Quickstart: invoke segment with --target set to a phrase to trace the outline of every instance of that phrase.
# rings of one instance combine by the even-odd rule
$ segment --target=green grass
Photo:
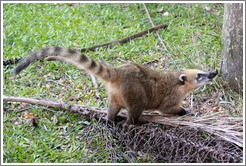
[[[83,48],[119,39],[136,33],[151,27],[142,4],[78,4],[74,5],[62,4],[45,4],[39,3],[31,4],[3,3],[3,60],[15,57],[24,57],[31,51],[46,46],[55,45],[72,48]],[[195,68],[206,71],[221,67],[221,32],[223,20],[223,4],[147,4],[151,16],[156,26],[163,23],[169,23],[168,29],[158,31],[169,51],[162,50],[154,33],[150,33],[145,36],[120,45],[116,45],[109,48],[100,48],[93,52],[88,52],[87,55],[97,60],[102,59],[113,65],[117,65],[131,61],[141,63],[151,62],[151,67],[160,70],[176,70],[180,68]],[[107,149],[103,147],[98,153],[93,153],[86,141],[78,139],[78,133],[83,133],[84,126],[93,122],[88,122],[77,114],[73,114],[63,111],[58,114],[51,110],[41,107],[24,105],[16,103],[10,104],[4,103],[3,122],[3,162],[7,163],[36,162],[109,162]],[[4,66],[3,94],[7,95],[45,98],[67,102],[68,98],[72,96],[77,99],[71,103],[75,103],[79,101],[84,105],[107,107],[107,97],[103,85],[99,84],[99,88],[95,89],[92,84],[91,79],[86,73],[69,64],[58,62],[36,62],[21,72],[15,80],[8,80],[12,67]],[[231,91],[223,88],[219,77],[213,84],[192,93],[198,97],[209,96],[211,92],[216,93],[219,102],[230,110],[232,108],[238,111],[237,114],[242,115],[242,98]],[[38,127],[30,127],[22,114],[17,117],[18,112],[22,113],[26,111],[38,115]],[[166,17],[156,11],[162,7],[170,14]],[[96,91],[100,92],[103,101],[97,101],[94,94]],[[92,147],[101,147],[97,139]],[[138,156],[131,162],[141,162]],[[129,28],[121,28],[128,24]],[[213,11],[207,11],[207,6]],[[124,162],[124,157],[118,161]],[[117,144],[116,149],[122,148]]]

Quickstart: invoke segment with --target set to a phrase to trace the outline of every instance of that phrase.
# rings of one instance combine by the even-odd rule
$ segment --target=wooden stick
[[[11,96],[7,96],[3,95],[3,101],[6,102],[20,102],[34,104],[45,106],[61,109],[64,109],[64,105],[62,103],[58,103],[56,102],[43,100],[30,98],[18,97]]]
[[[154,26],[155,28],[155,26],[151,18],[147,8],[144,2],[143,5],[147,14],[149,20],[153,28]],[[163,41],[160,36],[158,32],[157,31],[155,32],[164,50],[168,50],[167,49],[164,43],[163,42]]]
[[[48,107],[61,109],[63,110],[67,110],[73,112],[78,112],[84,115],[88,115],[92,112],[89,111],[92,111],[100,113],[107,114],[107,110],[102,108],[99,109],[97,108],[86,106],[79,105],[75,104],[67,104],[60,102],[56,102],[48,100],[38,99],[31,98],[19,97],[9,96],[3,95],[3,101],[6,102],[18,102],[34,104]]]
[[[136,38],[141,37],[146,34],[151,32],[156,31],[161,28],[167,29],[166,28],[169,26],[166,24],[159,24],[161,25],[153,26],[153,27],[146,30],[140,32],[136,34],[126,37],[125,38],[114,41],[107,43],[103,44],[90,47],[86,48],[80,49],[81,52],[84,52],[88,50],[93,51],[97,48],[102,47],[109,46],[115,44],[121,43],[125,43],[132,39]]]

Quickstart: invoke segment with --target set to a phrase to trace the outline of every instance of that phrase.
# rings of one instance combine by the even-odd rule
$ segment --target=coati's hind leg
[[[128,108],[128,117],[126,123],[129,124],[135,124],[139,123],[139,122],[138,118],[141,116],[143,110],[138,108]]]

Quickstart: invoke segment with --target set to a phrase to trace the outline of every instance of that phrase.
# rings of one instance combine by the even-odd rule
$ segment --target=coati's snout
[[[206,72],[198,73],[196,77],[197,81],[200,82],[206,82],[210,81],[218,74],[218,70],[217,69],[215,70],[210,72]]]
[[[216,69],[213,71],[209,72],[208,77],[209,79],[213,79],[218,73],[218,70]]]

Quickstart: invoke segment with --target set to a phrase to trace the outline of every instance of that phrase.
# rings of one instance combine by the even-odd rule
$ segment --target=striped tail
[[[46,47],[39,50],[33,52],[29,55],[23,59],[21,61],[13,70],[13,76],[15,76],[24,69],[30,65],[30,63],[34,62],[34,61],[43,59],[50,56],[56,56],[63,57],[67,59],[69,59],[75,62],[77,67],[84,69],[93,74],[99,78],[103,80],[109,81],[112,80],[113,72],[113,68],[105,66],[84,55],[77,50],[68,48],[64,48],[55,46],[56,47]]]

